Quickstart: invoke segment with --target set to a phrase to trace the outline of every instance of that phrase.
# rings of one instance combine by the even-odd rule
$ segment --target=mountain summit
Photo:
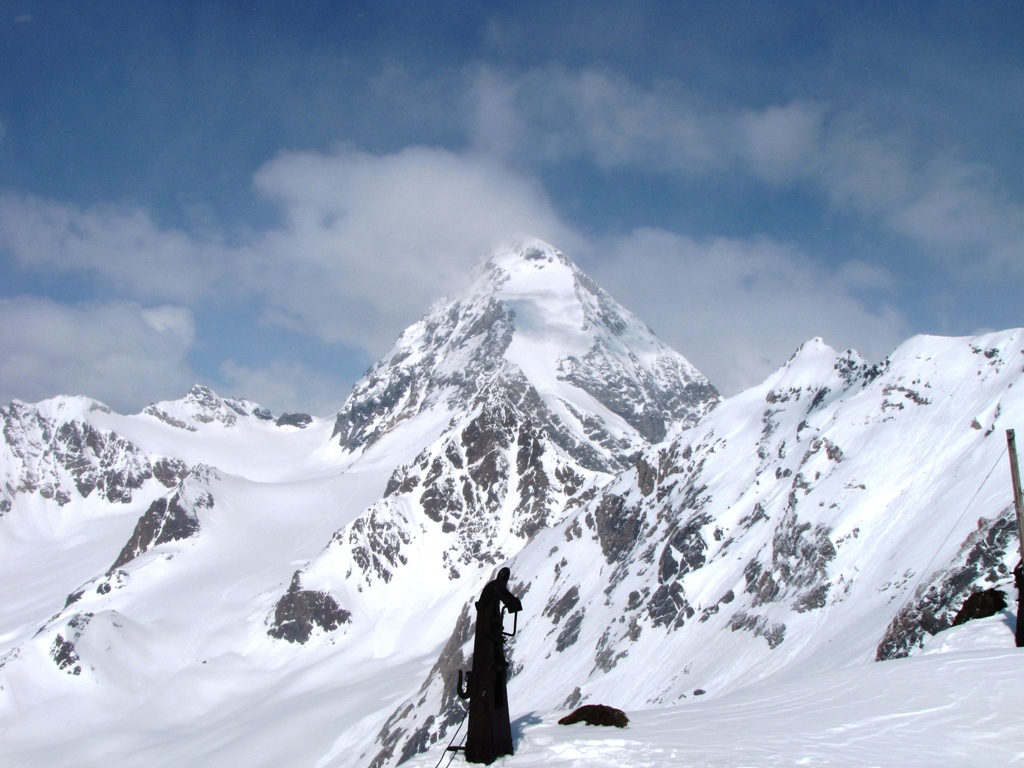
[[[561,252],[540,240],[528,240],[496,252],[478,270],[467,292],[457,299],[440,302],[401,335],[390,352],[364,376],[338,414],[334,432],[343,447],[354,450],[372,444],[402,422],[416,417],[421,423],[433,422],[435,433],[449,426],[451,415],[468,411],[483,400],[505,399],[547,428],[553,440],[589,468],[603,470],[622,465],[643,446],[662,439],[670,425],[692,426],[720,400],[715,388],[684,358],[659,340],[647,326],[598,287]]]

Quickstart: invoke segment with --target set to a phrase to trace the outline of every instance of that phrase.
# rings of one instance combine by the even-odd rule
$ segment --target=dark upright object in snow
[[[1012,490],[1018,529],[1018,541],[1020,549],[1021,560],[1013,572],[1018,594],[1017,599],[1017,618],[1015,638],[1016,647],[1024,647],[1024,613],[1022,613],[1022,603],[1024,603],[1024,496],[1022,492],[1015,438],[1015,431],[1007,428],[1006,432],[1008,456],[1010,461]]]
[[[1024,613],[1022,613],[1022,603],[1024,603],[1024,559],[1014,568],[1013,573],[1015,584],[1017,591],[1017,618],[1015,636],[1015,645],[1019,648],[1024,647]]]
[[[468,673],[464,688],[461,670],[458,691],[460,697],[469,699],[468,729],[465,750],[466,762],[490,764],[499,756],[514,754],[506,687],[508,666],[503,647],[505,634],[503,629],[501,603],[511,613],[518,613],[522,607],[520,600],[509,591],[507,585],[510,575],[509,568],[502,568],[495,579],[486,585],[476,603],[477,612],[472,671]]]

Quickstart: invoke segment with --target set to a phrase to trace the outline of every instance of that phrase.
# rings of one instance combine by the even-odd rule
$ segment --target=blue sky
[[[467,270],[494,246],[526,233],[553,242],[730,395],[761,380],[815,335],[876,361],[913,334],[965,335],[1024,325],[1024,1],[960,2],[303,2],[0,2],[0,387],[0,402],[86,393],[125,413],[181,395],[196,382],[282,410],[328,415],[341,404],[356,379],[431,302],[456,289]]]

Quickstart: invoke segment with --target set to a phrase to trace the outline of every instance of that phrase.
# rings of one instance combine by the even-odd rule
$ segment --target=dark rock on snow
[[[311,638],[314,627],[318,627],[325,631],[331,631],[350,621],[351,613],[341,608],[333,597],[326,593],[302,588],[299,573],[295,573],[287,593],[278,601],[275,609],[274,620],[267,633],[272,637],[294,643],[304,644]]]
[[[582,722],[588,725],[603,726],[610,726],[625,728],[629,721],[625,713],[619,709],[605,705],[583,705],[570,714],[562,718],[558,722],[563,725],[570,725]]]

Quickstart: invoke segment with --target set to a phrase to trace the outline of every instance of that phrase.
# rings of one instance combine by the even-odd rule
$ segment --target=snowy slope
[[[1024,759],[1017,735],[1019,727],[1018,681],[1024,670],[1024,655],[1014,650],[1008,615],[985,620],[982,634],[967,625],[942,633],[945,653],[777,680],[748,687],[715,700],[697,699],[680,705],[628,711],[629,725],[624,729],[583,725],[563,726],[557,723],[564,711],[532,711],[516,716],[516,754],[495,764],[518,768],[641,768],[678,765],[696,768],[732,768],[798,766],[845,768],[872,766],[923,768],[944,765],[971,768],[1014,765]],[[439,748],[405,764],[411,768],[432,768],[449,760]]]
[[[510,696],[521,751],[507,765],[917,765],[954,745],[979,718],[988,724],[966,764],[1006,764],[1015,756],[1003,716],[1016,657],[1008,651],[1008,615],[942,633],[970,591],[996,585],[1013,597],[1008,568],[1017,560],[1003,430],[1023,423],[1024,331],[1008,331],[975,338],[914,337],[876,365],[812,339],[764,384],[722,402],[704,378],[554,248],[529,240],[488,258],[466,294],[435,305],[356,386],[333,420],[271,415],[256,404],[197,389],[127,417],[81,397],[10,406],[0,416],[0,765],[348,766],[433,765],[466,711],[452,690],[457,670],[470,668],[471,602],[500,565],[508,564],[525,607],[513,645]],[[554,725],[557,718],[580,702],[606,703],[629,711],[634,725],[619,734]]]
[[[369,453],[355,460],[330,442],[331,422],[312,420],[302,429],[240,412],[208,390],[196,388],[180,402],[155,404],[138,416],[119,416],[96,404],[60,399],[35,406],[12,405],[19,418],[6,420],[7,452],[32,457],[31,474],[16,462],[8,477],[38,477],[57,492],[15,490],[10,508],[0,519],[0,580],[4,610],[0,641],[0,707],[7,758],[37,765],[147,764],[148,760],[190,762],[236,738],[220,719],[259,717],[251,702],[300,673],[296,666],[285,670],[264,630],[275,601],[298,563],[310,559],[334,532],[382,494],[392,465]],[[291,710],[302,711],[304,692],[281,696],[270,711],[284,723],[289,717],[276,711],[281,701],[292,702]],[[197,735],[174,748],[154,747],[180,728]],[[106,500],[103,490],[131,487],[131,499]],[[174,510],[193,522],[169,536]],[[151,536],[140,535],[143,522],[157,510]],[[92,475],[105,480],[95,488],[82,480]],[[61,440],[61,435],[91,435],[91,439]]]
[[[541,532],[510,564],[532,618],[513,643],[514,673],[509,692],[525,710],[562,711],[589,701],[643,709],[699,697],[706,702],[776,675],[809,674],[864,665],[908,652],[928,633],[946,628],[970,591],[1000,584],[1008,591],[1009,571],[1018,556],[1002,430],[1024,419],[1019,383],[1024,363],[1024,333],[1013,331],[971,339],[914,338],[876,366],[849,352],[838,354],[817,339],[807,343],[766,383],[722,403],[698,424],[648,452],[559,525]],[[396,707],[382,744],[401,728],[413,744],[445,739],[461,719],[461,705],[451,694],[450,665],[440,665],[420,693]],[[449,655],[464,661],[470,650],[465,642]]]

